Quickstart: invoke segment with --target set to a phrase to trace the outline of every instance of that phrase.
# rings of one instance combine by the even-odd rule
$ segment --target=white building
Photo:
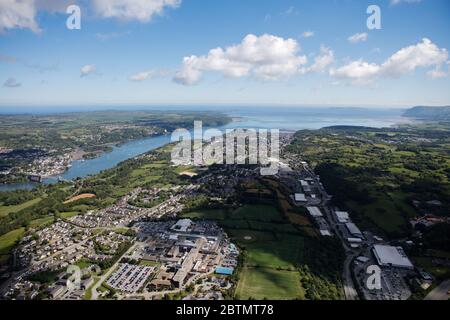
[[[374,245],[372,250],[377,261],[380,266],[400,268],[409,269],[414,269],[413,265],[401,247],[397,247],[386,245]]]
[[[319,208],[317,207],[307,207],[307,209],[309,213],[312,217],[322,217],[323,215]]]
[[[339,223],[345,223],[349,222],[349,213],[344,211],[335,211],[335,214],[337,219]]]
[[[171,230],[181,232],[187,232],[191,227],[193,223],[192,220],[188,219],[179,219],[176,224],[171,227]]]
[[[349,222],[345,224],[345,225],[350,234],[355,237],[362,238],[363,238],[363,235],[359,228],[353,223],[351,222]]]
[[[296,193],[295,196],[295,201],[298,202],[306,202],[307,200],[305,196],[305,194],[301,193]]]

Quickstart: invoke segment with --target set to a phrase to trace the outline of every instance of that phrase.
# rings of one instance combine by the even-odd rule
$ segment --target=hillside
[[[450,120],[450,106],[436,107],[420,106],[416,106],[405,111],[403,116],[411,118],[421,119],[423,120],[446,121]]]

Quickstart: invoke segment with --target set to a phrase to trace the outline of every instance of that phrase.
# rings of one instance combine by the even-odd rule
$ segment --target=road
[[[105,274],[100,277],[100,278],[91,289],[92,294],[91,299],[92,300],[97,300],[99,295],[100,294],[96,291],[101,285],[103,282],[107,280],[112,273],[116,270],[118,265],[123,257],[127,255],[135,249],[137,244],[135,243],[127,250]]]
[[[358,300],[359,298],[358,292],[356,291],[355,286],[351,273],[351,269],[353,260],[360,254],[358,253],[352,253],[351,248],[347,244],[346,239],[343,238],[338,231],[337,226],[333,219],[333,214],[328,203],[330,197],[325,190],[320,182],[320,181],[313,171],[306,166],[303,166],[304,170],[313,178],[321,194],[322,204],[323,208],[325,212],[325,216],[331,228],[335,234],[341,241],[346,253],[346,257],[343,268],[342,276],[345,298],[347,300]]]
[[[351,255],[346,257],[346,259],[344,263],[343,276],[343,284],[345,296],[346,300],[358,300],[359,298],[358,294],[355,288],[352,276],[351,275],[351,265],[353,261],[353,259],[358,255]]]
[[[425,300],[449,300],[450,298],[449,291],[450,293],[450,280],[448,280],[443,282],[429,293],[424,299]]]

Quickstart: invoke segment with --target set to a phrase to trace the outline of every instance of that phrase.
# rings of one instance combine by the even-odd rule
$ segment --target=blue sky
[[[446,0],[363,1],[359,0],[278,1],[260,0],[88,0],[73,1],[25,0],[26,6],[20,8],[16,0],[0,0],[0,17],[8,14],[9,20],[0,24],[0,107],[23,106],[52,106],[150,104],[308,105],[381,106],[450,105],[450,64],[448,51],[450,47],[450,2]],[[81,30],[67,30],[65,7],[75,1],[81,8]],[[368,30],[366,9],[371,3],[381,7],[382,30]]]

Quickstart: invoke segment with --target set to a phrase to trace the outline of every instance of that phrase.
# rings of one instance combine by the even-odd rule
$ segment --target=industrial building
[[[391,267],[407,269],[414,269],[413,265],[401,247],[397,247],[385,245],[374,245],[372,251],[379,265],[385,267]]]
[[[187,232],[190,230],[193,223],[190,219],[179,219],[176,224],[171,227],[171,230],[181,232]]]
[[[312,217],[322,217],[323,215],[319,208],[317,207],[307,207],[307,209],[309,213]]]
[[[342,211],[335,211],[335,214],[338,222],[341,223],[345,223],[349,222],[349,216],[348,212]]]
[[[305,196],[305,194],[301,193],[296,193],[295,196],[295,201],[298,202],[307,202],[307,200]]]
[[[351,222],[347,222],[345,225],[348,231],[352,236],[360,238],[364,238],[362,233],[358,227],[353,223]]]

